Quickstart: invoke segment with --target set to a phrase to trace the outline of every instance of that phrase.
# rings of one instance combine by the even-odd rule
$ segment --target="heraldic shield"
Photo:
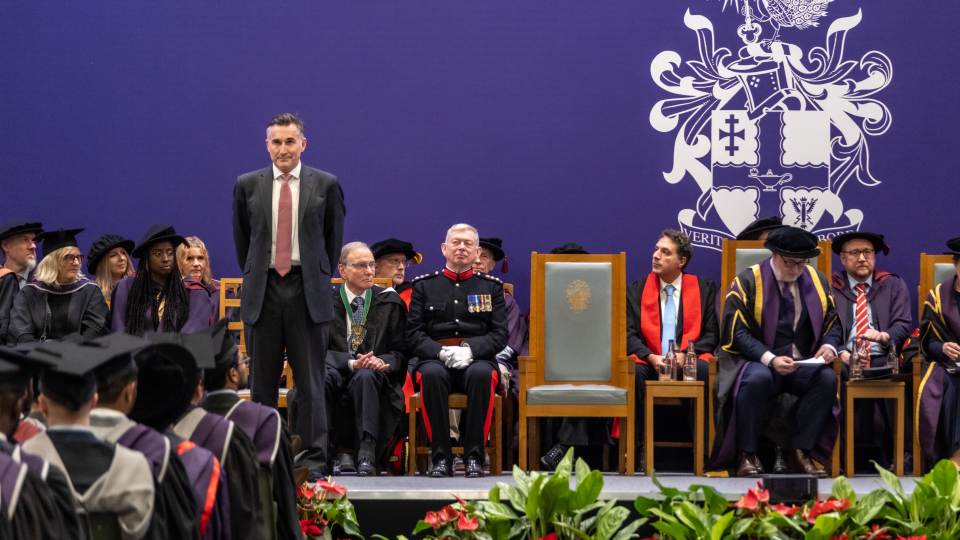
[[[843,202],[830,189],[830,122],[828,114],[822,111],[767,111],[760,115],[743,110],[714,110],[711,121],[711,140],[712,198],[717,214],[731,232],[737,234],[758,217],[766,215],[782,215],[784,224],[799,227],[809,231],[814,230],[825,212],[837,217],[843,213]]]

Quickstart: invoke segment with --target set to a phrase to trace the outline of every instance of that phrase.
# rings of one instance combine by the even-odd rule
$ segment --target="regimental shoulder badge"
[[[439,271],[435,271],[435,272],[422,275],[416,277],[411,280],[411,283],[413,283],[424,279],[438,276],[440,273]]]
[[[476,275],[477,275],[488,280],[493,281],[502,285],[502,280],[492,275],[480,272],[477,272]]]

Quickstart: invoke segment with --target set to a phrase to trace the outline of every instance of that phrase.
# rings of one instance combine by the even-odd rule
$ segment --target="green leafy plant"
[[[603,487],[603,478],[600,471],[593,471],[580,458],[574,464],[572,448],[567,453],[553,474],[536,472],[526,473],[515,466],[513,470],[514,486],[499,481],[489,492],[488,499],[468,502],[460,499],[436,512],[429,512],[416,526],[414,534],[425,533],[424,538],[501,540],[530,539],[563,540],[627,540],[637,536],[637,530],[647,520],[639,519],[628,522],[629,509],[616,505],[616,501],[601,501],[599,497]],[[571,475],[574,475],[575,485],[571,487]]]
[[[347,497],[347,490],[345,486],[329,480],[320,480],[314,484],[302,483],[297,490],[297,501],[301,530],[304,536],[308,540],[320,539],[327,540],[344,536],[363,538],[357,519],[354,507]]]

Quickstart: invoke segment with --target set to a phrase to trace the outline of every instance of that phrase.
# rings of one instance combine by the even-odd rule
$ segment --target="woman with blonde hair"
[[[184,279],[190,279],[200,282],[207,287],[219,291],[219,281],[215,280],[212,275],[211,264],[208,250],[204,242],[196,236],[188,236],[184,239],[186,243],[177,247],[177,258],[180,271]]]
[[[134,270],[131,262],[130,253],[134,248],[134,242],[118,235],[106,234],[97,239],[92,245],[87,255],[87,271],[93,276],[109,307],[112,294],[118,282],[124,278],[134,276]]]
[[[40,237],[44,256],[36,269],[33,281],[24,286],[16,298],[11,316],[9,335],[11,343],[19,343],[60,339],[68,335],[78,333],[87,339],[108,333],[108,309],[98,286],[81,273],[82,255],[77,246],[76,236],[84,229],[69,229],[44,232]]]

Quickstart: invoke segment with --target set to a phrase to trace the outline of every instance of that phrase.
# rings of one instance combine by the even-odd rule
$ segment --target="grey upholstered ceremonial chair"
[[[533,252],[531,256],[531,299],[529,356],[520,357],[519,457],[521,469],[527,470],[529,460],[536,465],[539,450],[538,417],[611,417],[619,419],[621,428],[618,465],[621,472],[632,474],[634,470],[634,364],[626,358],[625,254],[605,255],[552,255]]]

